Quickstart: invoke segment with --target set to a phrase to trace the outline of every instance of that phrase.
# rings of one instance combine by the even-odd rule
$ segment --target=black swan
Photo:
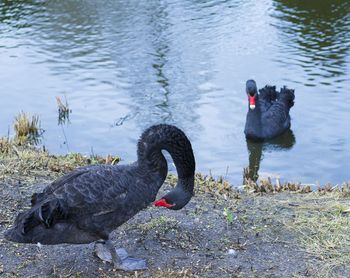
[[[281,134],[285,131],[290,128],[291,122],[289,111],[294,104],[294,90],[283,87],[280,92],[277,92],[275,86],[266,86],[257,92],[257,87],[254,80],[248,80],[246,83],[246,92],[248,96],[249,104],[245,128],[245,134],[248,139],[256,140],[260,141],[273,138]]]
[[[100,165],[80,167],[53,182],[44,189],[42,193],[37,193],[32,196],[31,208],[18,215],[12,228],[5,232],[5,238],[11,241],[22,243],[59,244],[63,243],[80,244],[95,242],[97,255],[101,258],[106,254],[111,257],[116,269],[133,270],[145,268],[145,261],[136,259],[124,260],[118,255],[109,238],[111,232],[153,202],[168,173],[167,161],[160,150],[165,150],[170,153],[174,161],[178,175],[178,182],[175,188],[154,204],[174,210],[182,209],[190,200],[193,194],[195,166],[195,161],[191,144],[185,134],[175,126],[161,124],[150,127],[143,132],[137,146],[137,161],[130,165]]]

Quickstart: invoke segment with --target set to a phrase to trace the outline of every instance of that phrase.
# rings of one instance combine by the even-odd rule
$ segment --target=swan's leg
[[[113,246],[110,242],[109,240],[105,241],[102,240],[100,241],[95,242],[95,252],[96,256],[100,258],[102,260],[108,262],[113,262],[113,255],[116,256],[115,253],[115,251],[113,252],[114,247]],[[114,261],[115,261],[119,258],[115,258]],[[121,261],[120,259],[120,263],[121,265]],[[111,250],[112,248],[112,252]]]
[[[111,241],[108,240],[103,242],[96,242],[95,247],[95,252],[98,257],[104,261],[113,262],[115,268],[120,270],[129,271],[141,270],[147,268],[145,260],[133,258],[129,257],[127,251],[121,248],[116,250]]]

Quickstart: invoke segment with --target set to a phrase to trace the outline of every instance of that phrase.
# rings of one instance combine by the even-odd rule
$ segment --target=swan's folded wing
[[[266,85],[265,87],[259,90],[259,103],[261,112],[263,113],[270,109],[277,97],[278,92],[276,90],[276,86],[272,86]]]
[[[82,171],[73,172],[57,180],[44,189],[43,193],[39,193],[36,202],[28,212],[19,215],[17,221],[22,223],[22,232],[26,233],[36,225],[43,224],[47,227],[49,227],[58,221],[65,219],[77,219],[85,215],[97,215],[116,210],[124,205],[127,189],[126,185],[131,183],[133,178],[131,173],[125,174],[126,169],[120,166],[114,168],[106,166],[98,166],[86,169]]]
[[[50,195],[56,190],[70,181],[75,179],[81,175],[87,173],[91,167],[92,166],[87,166],[85,167],[80,167],[69,173],[68,173],[54,181],[50,184],[44,188],[43,192],[39,193],[34,193],[32,196],[31,201],[32,207],[38,203],[41,202]]]
[[[66,208],[70,214],[94,214],[104,210],[116,209],[125,198],[129,184],[133,184],[133,177],[132,173],[126,173],[131,170],[129,168],[118,166],[111,167],[105,166],[97,166],[87,172],[80,175],[75,178],[68,181],[53,192],[53,195],[64,202]]]
[[[285,128],[289,121],[289,109],[284,103],[277,101],[275,101],[268,110],[263,113],[262,120],[264,121],[263,124],[266,128],[266,131],[270,130],[274,130],[274,131]]]

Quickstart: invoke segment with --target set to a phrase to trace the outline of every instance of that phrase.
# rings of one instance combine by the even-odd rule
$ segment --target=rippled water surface
[[[241,182],[243,168],[249,165],[257,167],[260,161],[259,175],[279,176],[284,179],[310,183],[341,182],[350,179],[350,109],[350,2],[337,0],[307,1],[280,0],[190,1],[181,0],[159,1],[4,1],[0,1],[0,135],[7,135],[16,114],[21,110],[39,115],[45,132],[42,142],[52,153],[80,152],[85,153],[118,154],[127,162],[135,160],[137,140],[142,130],[154,123],[169,123],[178,125],[190,136],[195,152],[198,171],[226,176],[237,185]],[[253,77],[261,88],[264,84],[286,85],[296,90],[296,103],[292,110],[292,132],[273,142],[262,144],[246,143],[243,132],[247,107],[247,101],[244,89],[245,81]],[[72,110],[70,122],[59,126],[56,97],[66,98]]]

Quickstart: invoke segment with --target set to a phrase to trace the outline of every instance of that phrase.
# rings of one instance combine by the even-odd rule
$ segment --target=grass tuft
[[[216,197],[220,197],[220,199],[228,200],[229,199],[239,199],[240,195],[239,191],[233,187],[230,183],[222,178],[215,180],[212,176],[204,175],[196,172],[195,179],[195,187],[194,189],[195,193],[199,193],[203,194],[203,193],[215,198]],[[166,181],[172,186],[176,186],[177,181],[177,177],[173,174],[168,174]]]
[[[245,190],[249,193],[277,193],[285,191],[303,193],[308,193],[312,192],[311,186],[309,185],[303,185],[300,183],[295,183],[289,182],[281,183],[279,179],[276,179],[276,183],[274,185],[272,182],[271,178],[269,178],[262,180],[253,181],[252,179],[246,177],[246,170],[244,170],[244,186]]]
[[[14,126],[15,134],[15,140],[21,145],[28,143],[32,144],[36,144],[39,142],[39,138],[43,132],[41,128],[40,127],[39,117],[36,115],[32,115],[31,120],[29,115],[22,111],[15,118]]]

